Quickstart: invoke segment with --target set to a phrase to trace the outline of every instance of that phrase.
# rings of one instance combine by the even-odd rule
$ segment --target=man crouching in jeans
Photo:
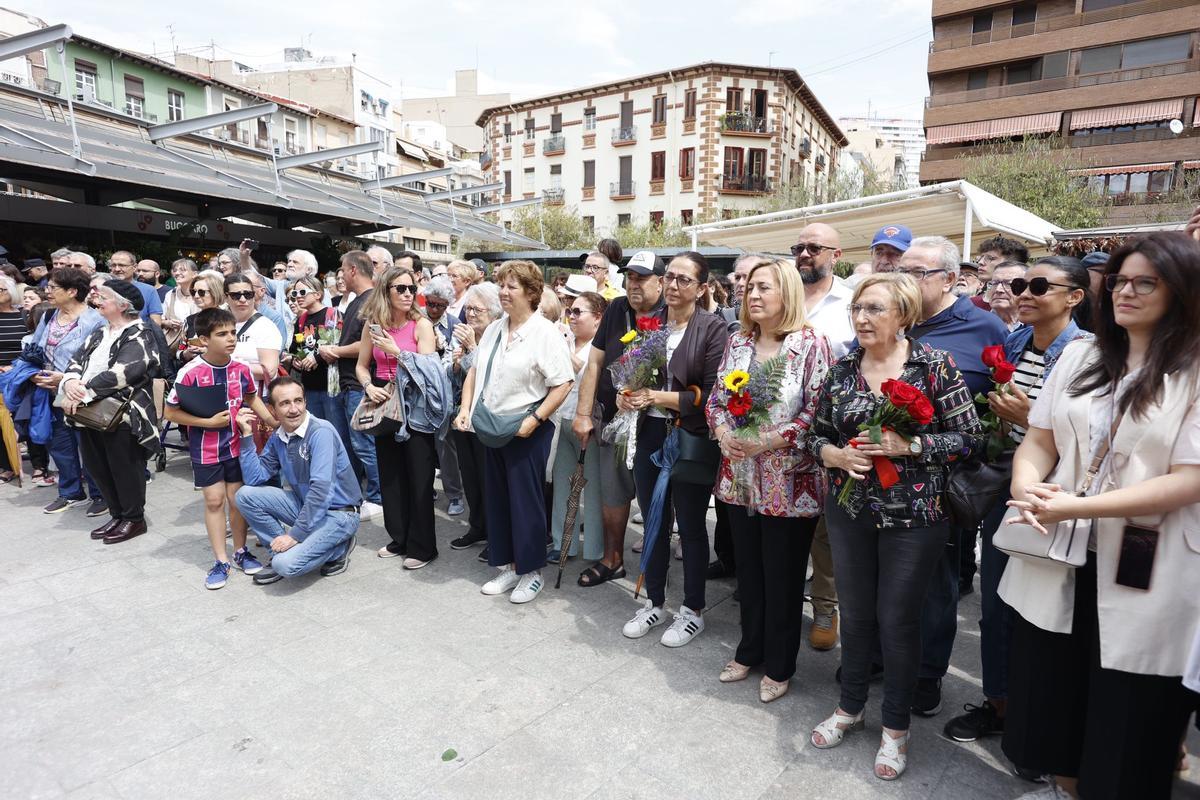
[[[251,530],[272,552],[271,565],[254,576],[254,583],[261,585],[304,574],[318,568],[324,577],[345,571],[356,542],[361,493],[340,437],[332,424],[307,413],[302,383],[288,375],[274,379],[268,386],[267,401],[280,426],[269,438],[261,454],[257,454],[251,438],[256,418],[251,410],[242,408],[237,417],[241,435],[240,463],[245,485],[236,493],[236,503]],[[282,476],[289,490],[263,484]]]

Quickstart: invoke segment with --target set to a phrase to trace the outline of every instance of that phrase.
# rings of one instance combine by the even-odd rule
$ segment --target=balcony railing
[[[636,183],[632,181],[619,181],[610,183],[610,199],[625,199],[635,197]]]
[[[560,154],[565,152],[565,137],[561,135],[554,135],[544,140],[543,146],[543,155],[553,155]]]
[[[1194,6],[1194,0],[1146,0],[1146,2],[1134,3],[1085,13],[1064,15],[1015,26],[996,26],[988,31],[932,40],[929,48],[931,53],[1007,40],[1029,35],[1057,31],[1080,26],[1129,18],[1145,14]]]
[[[565,190],[561,188],[548,188],[543,190],[542,197],[545,204],[550,205],[559,205],[564,202]]]
[[[811,156],[812,152],[812,143],[810,138],[805,137],[801,143],[799,149],[800,156],[804,158]]]
[[[620,127],[613,129],[612,136],[612,141],[614,145],[631,144],[637,141],[637,129],[635,125],[628,127]]]
[[[1046,79],[1008,85],[938,94],[926,98],[926,107],[931,108],[973,102],[992,100],[1038,93],[1103,85],[1141,79],[1172,76],[1200,71],[1200,58],[1194,58],[1188,61],[1149,67]]]
[[[1173,134],[1168,128],[1153,129],[1066,136],[1064,140],[1069,147],[1076,148],[1150,142],[1197,136],[1197,129],[1188,129],[1178,135]],[[981,147],[991,144],[1003,144],[1004,140],[995,140],[979,143],[947,145],[930,145],[921,156],[921,161],[926,162],[950,160],[964,156],[978,155]]]
[[[728,133],[769,134],[771,131],[767,117],[756,117],[740,113],[726,113],[721,119],[721,130]]]
[[[721,191],[730,191],[754,193],[769,193],[771,189],[771,183],[769,177],[758,175],[722,175]]]
[[[815,168],[819,170],[825,168],[826,164],[826,156],[823,154],[818,154],[815,161]]]

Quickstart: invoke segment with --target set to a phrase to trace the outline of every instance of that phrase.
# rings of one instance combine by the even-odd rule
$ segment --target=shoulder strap
[[[1089,491],[1099,473],[1101,466],[1109,451],[1123,417],[1123,412],[1116,415],[1109,432],[1109,436],[1100,443],[1086,472],[1077,494],[1082,497]],[[1118,402],[1114,397],[1114,403]]]
[[[240,339],[242,335],[246,332],[251,325],[262,316],[259,312],[254,312],[250,318],[239,328],[236,335]]]
[[[485,387],[490,383],[490,377],[495,356],[498,351],[501,336],[503,336],[503,331],[501,328],[494,347],[489,357],[487,366],[485,371],[484,382]]]

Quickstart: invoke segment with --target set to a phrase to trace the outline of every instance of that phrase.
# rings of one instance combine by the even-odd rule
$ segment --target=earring
[[[905,340],[905,329],[902,327],[900,327],[895,335],[897,342]]]

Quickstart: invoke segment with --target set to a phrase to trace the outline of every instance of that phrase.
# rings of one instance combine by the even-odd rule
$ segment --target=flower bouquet
[[[912,385],[898,380],[887,380],[880,386],[884,399],[867,422],[860,424],[859,430],[868,432],[871,441],[877,444],[881,443],[883,431],[890,430],[908,436],[914,435],[917,427],[929,424],[932,420],[934,412],[933,406],[924,392]],[[875,456],[873,460],[873,467],[878,477],[882,488],[887,489],[899,482],[899,474],[891,460],[883,456]],[[854,486],[853,479],[848,478],[838,495],[838,504],[847,508]]]
[[[732,419],[733,435],[741,439],[758,439],[772,422],[770,418],[772,403],[778,399],[787,368],[787,356],[783,352],[758,364],[753,365],[749,372],[738,369],[732,370],[721,379],[718,399],[725,407]],[[752,487],[754,464],[753,458],[730,464],[732,476],[732,490],[736,492],[743,479]]]
[[[609,368],[614,385],[619,393],[628,394],[643,389],[660,386],[667,362],[666,351],[669,332],[658,317],[645,316],[637,318],[635,326],[620,338],[625,347],[623,353]],[[603,429],[601,437],[605,442],[615,445],[622,456],[628,469],[632,469],[636,448],[637,424],[640,412],[632,410],[618,412],[612,421]]]
[[[1008,435],[1010,426],[988,407],[987,397],[981,393],[974,397],[976,403],[989,409],[980,416],[981,424],[987,434],[986,447],[986,455],[989,462],[993,461],[1001,454],[1012,447]],[[1010,382],[1017,368],[1007,360],[1004,345],[995,345],[984,348],[981,355],[982,364],[990,369],[995,391],[999,394],[1004,394],[1008,391]]]
[[[342,321],[335,308],[328,308],[322,325],[307,324],[295,334],[291,352],[297,358],[301,359],[312,356],[320,365],[321,360],[317,350],[324,345],[336,345],[340,339],[342,328]],[[339,371],[334,364],[327,371],[327,392],[332,396],[339,394]]]

